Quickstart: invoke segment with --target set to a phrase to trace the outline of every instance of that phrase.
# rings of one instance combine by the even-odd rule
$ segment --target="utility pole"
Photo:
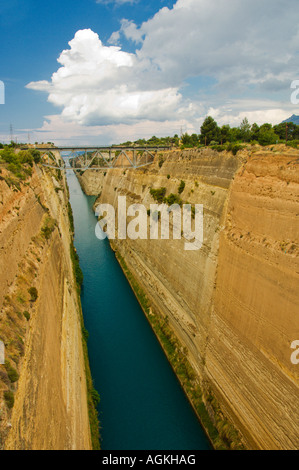
[[[10,137],[11,143],[13,140],[13,126],[14,125],[10,124]]]

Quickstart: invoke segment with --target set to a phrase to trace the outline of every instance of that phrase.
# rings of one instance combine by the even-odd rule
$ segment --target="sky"
[[[239,126],[243,118],[247,117],[250,123],[278,123],[294,114],[299,114],[298,105],[291,104],[291,83],[299,78],[298,62],[299,46],[299,0],[138,0],[2,0],[0,7],[0,80],[5,85],[5,104],[0,104],[0,141],[9,142],[12,136],[20,142],[53,142],[58,145],[106,145],[155,136],[199,133],[203,120],[209,114],[221,125]]]

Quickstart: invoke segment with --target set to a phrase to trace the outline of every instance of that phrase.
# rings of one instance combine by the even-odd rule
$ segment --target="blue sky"
[[[31,141],[53,141],[58,144],[79,143],[105,144],[154,135],[173,135],[181,131],[198,132],[205,116],[210,113],[221,124],[228,122],[237,126],[246,115],[251,122],[277,122],[299,111],[290,102],[290,83],[298,77],[299,26],[298,21],[299,6],[297,0],[289,0],[287,9],[283,0],[150,0],[50,0],[46,2],[34,0],[2,0],[0,9],[1,67],[0,78],[5,84],[7,102],[0,106],[0,140],[7,141],[10,137],[10,123],[18,140],[26,141],[29,132]]]

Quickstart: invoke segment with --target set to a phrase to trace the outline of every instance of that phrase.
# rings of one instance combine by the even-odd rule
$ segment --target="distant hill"
[[[293,122],[294,124],[299,125],[299,116],[293,115],[291,117],[287,119],[282,122],[283,123]]]

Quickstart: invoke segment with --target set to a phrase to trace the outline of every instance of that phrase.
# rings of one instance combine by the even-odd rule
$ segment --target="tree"
[[[191,138],[188,133],[186,133],[182,135],[181,140],[182,144],[185,146],[190,146],[191,148]]]
[[[221,135],[220,129],[217,124],[215,120],[210,116],[208,116],[201,127],[201,131],[200,140],[202,144],[210,145],[211,141],[219,142]]]
[[[241,140],[245,142],[247,142],[250,140],[251,134],[251,127],[247,118],[248,117],[245,117],[242,122],[239,128],[240,132],[239,135]]]
[[[197,147],[199,143],[199,136],[196,134],[192,134],[191,136],[187,133],[186,133],[182,135],[181,139],[182,143],[184,146],[192,148],[193,147]]]
[[[199,137],[197,134],[193,133],[191,136],[191,142],[193,147],[194,147],[198,146],[199,142],[200,142]]]
[[[240,132],[239,128],[233,127],[235,128],[231,128],[229,133],[228,138],[229,142],[234,143],[232,142],[237,142],[239,139],[239,132]]]
[[[171,139],[171,143],[176,146],[179,146],[179,139],[180,141],[178,134],[175,134],[173,138]]]
[[[260,128],[255,122],[251,127],[251,140],[253,140],[257,141],[258,139]]]
[[[287,134],[287,139],[290,140],[298,139],[299,137],[299,126],[291,122],[287,123],[282,123],[275,126],[274,125],[274,130],[275,132],[281,140],[285,140]]]
[[[260,128],[260,131],[270,131],[272,128],[272,124],[268,123],[263,124]]]
[[[220,130],[220,136],[221,142],[222,144],[228,142],[226,141],[230,141],[229,140],[231,129],[229,125],[223,125]]]
[[[270,129],[262,126],[259,132],[258,139],[259,144],[264,146],[267,145],[275,144],[278,139],[278,137],[275,133],[271,125],[271,127]]]

